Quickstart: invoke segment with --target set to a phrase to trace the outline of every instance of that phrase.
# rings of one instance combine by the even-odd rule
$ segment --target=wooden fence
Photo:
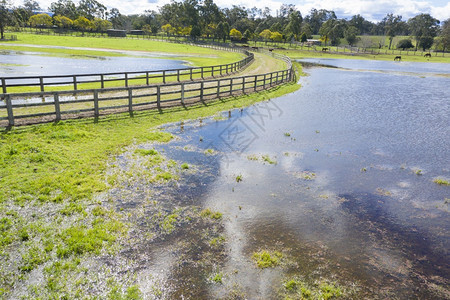
[[[169,83],[164,85],[157,84],[145,86],[140,86],[98,89],[62,91],[55,92],[15,93],[0,94],[4,101],[0,103],[0,126],[9,127],[17,125],[58,121],[64,119],[87,117],[96,117],[107,114],[127,112],[131,114],[135,111],[153,109],[161,109],[179,105],[183,106],[214,99],[255,92],[273,87],[294,80],[295,74],[290,59],[278,54],[271,54],[276,57],[285,60],[288,66],[285,70],[256,75],[227,78],[222,78],[200,81],[189,81]]]
[[[196,45],[198,46],[211,48],[216,50],[240,52],[246,55],[245,58],[237,62],[221,65],[177,69],[146,71],[128,72],[122,72],[95,74],[56,75],[50,76],[32,76],[0,77],[0,81],[3,94],[8,93],[8,88],[15,87],[39,87],[40,91],[44,92],[46,86],[52,86],[65,85],[72,86],[74,90],[79,90],[78,85],[89,83],[98,83],[100,88],[105,88],[105,83],[112,82],[123,82],[124,87],[134,84],[146,85],[158,83],[165,83],[172,79],[176,79],[176,81],[200,79],[211,77],[226,76],[234,73],[247,66],[254,58],[253,53],[239,48],[222,47],[216,46]]]

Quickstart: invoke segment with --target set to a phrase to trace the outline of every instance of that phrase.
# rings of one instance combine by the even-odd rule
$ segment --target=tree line
[[[47,14],[36,14],[35,11],[43,11],[35,0],[25,0],[22,6],[14,7],[6,0],[0,0],[0,26],[2,37],[5,26],[14,26],[21,27],[30,26],[38,28],[53,27],[86,31],[104,32],[108,29],[139,30],[146,34],[164,33],[169,36],[188,36],[194,39],[202,37],[226,41],[228,38],[232,41],[303,42],[317,34],[324,45],[339,45],[343,38],[350,45],[354,45],[362,35],[388,36],[390,50],[395,36],[413,36],[416,46],[426,50],[434,45],[445,51],[450,47],[450,18],[443,22],[441,27],[440,21],[428,14],[420,14],[403,21],[402,16],[389,13],[380,22],[372,22],[359,15],[355,15],[348,19],[338,18],[333,10],[313,9],[305,17],[293,4],[282,4],[274,17],[269,8],[260,9],[234,5],[230,8],[220,8],[211,0],[174,0],[160,7],[158,11],[144,10],[142,14],[124,15],[116,8],[109,9],[97,0],[82,0],[77,4],[70,0],[59,0],[50,4],[48,11],[54,14],[52,18]],[[403,48],[414,47],[409,39],[399,42],[398,47]]]

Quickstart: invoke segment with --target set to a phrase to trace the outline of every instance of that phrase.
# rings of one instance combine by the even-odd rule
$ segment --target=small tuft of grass
[[[252,255],[252,257],[255,261],[258,267],[261,268],[270,268],[279,265],[283,256],[281,252],[278,251],[270,252],[263,250],[264,251],[257,252]]]
[[[277,164],[277,161],[269,156],[270,155],[263,155],[262,158],[263,161],[268,163],[271,164]]]
[[[156,178],[157,181],[161,180],[168,181],[172,179],[174,179],[174,175],[171,173],[167,171],[166,172],[158,173],[155,178]]]
[[[285,131],[284,136],[289,137],[292,135],[288,132],[286,132]]]
[[[421,169],[417,169],[416,171],[415,169],[415,174],[419,176],[422,175],[423,175],[422,170]]]
[[[143,156],[153,155],[157,155],[158,153],[158,151],[154,149],[137,149],[133,152],[136,154]]]
[[[205,155],[211,155],[215,154],[215,151],[212,149],[206,149],[204,152]]]
[[[218,273],[214,274],[214,275],[210,277],[210,279],[212,282],[221,284],[222,283],[223,275],[222,273]]]
[[[238,182],[241,182],[243,180],[243,176],[240,174],[238,175],[237,175],[235,179],[237,183]]]
[[[222,213],[218,212],[213,212],[209,208],[205,209],[200,212],[200,216],[205,218],[208,217],[212,219],[218,220],[222,218]]]
[[[441,178],[437,178],[433,180],[433,182],[439,185],[449,186],[450,184],[450,182],[447,180]]]
[[[183,163],[181,166],[181,169],[185,170],[189,169],[189,165],[187,163]]]

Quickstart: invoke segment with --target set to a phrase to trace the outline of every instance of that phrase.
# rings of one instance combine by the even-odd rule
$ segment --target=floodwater
[[[450,220],[449,215],[450,187],[432,182],[437,178],[450,181],[450,123],[449,78],[434,75],[448,72],[448,65],[336,60],[314,61],[333,65],[339,68],[312,68],[305,70],[310,76],[300,79],[303,87],[294,93],[247,108],[224,113],[224,120],[210,119],[165,127],[179,138],[168,144],[155,146],[169,158],[195,166],[198,172],[181,177],[178,183],[154,195],[152,199],[174,202],[178,206],[196,205],[224,213],[225,252],[213,267],[224,275],[222,284],[208,284],[208,274],[200,273],[191,263],[180,263],[178,257],[185,255],[175,251],[166,251],[163,244],[146,245],[144,250],[152,254],[152,260],[141,264],[158,271],[158,275],[166,281],[168,297],[204,298],[239,297],[251,299],[277,299],[288,293],[282,282],[297,277],[313,286],[319,282],[331,282],[349,293],[345,298],[362,299],[449,299],[449,278]],[[259,250],[278,251],[283,254],[283,264],[274,268],[258,269],[251,255]],[[180,237],[195,245],[195,239],[185,231]],[[213,149],[213,154],[205,155],[205,149]],[[412,77],[404,72],[420,74]]]
[[[0,77],[35,76],[58,75],[86,74],[99,73],[107,73],[162,70],[182,68],[186,67],[186,61],[167,59],[162,55],[158,58],[151,56],[146,57],[142,52],[136,56],[113,56],[109,57],[105,56],[75,55],[50,55],[46,53],[13,51],[6,50],[0,52]]]

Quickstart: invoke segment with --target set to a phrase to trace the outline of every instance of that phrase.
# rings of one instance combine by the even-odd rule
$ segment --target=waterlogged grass
[[[218,212],[213,212],[208,208],[201,211],[200,216],[205,218],[209,218],[213,219],[218,220],[222,218],[222,213]]]
[[[172,122],[211,116],[219,112],[246,106],[297,90],[299,85],[292,83],[256,94],[229,98],[186,108],[175,108],[162,111],[137,112],[132,119],[126,114],[108,116],[95,121],[91,119],[63,121],[57,124],[47,124],[16,128],[0,132],[0,254],[4,263],[1,267],[0,278],[1,294],[8,295],[16,285],[27,281],[29,274],[45,265],[48,270],[64,269],[64,274],[74,272],[81,275],[55,277],[44,272],[43,282],[33,288],[35,297],[46,294],[58,299],[69,293],[83,295],[84,281],[79,279],[85,270],[82,265],[85,260],[95,255],[117,251],[118,241],[127,234],[128,227],[123,218],[124,212],[111,211],[105,204],[94,196],[108,189],[118,179],[106,174],[107,166],[110,159],[123,152],[126,146],[151,142],[168,142],[174,137],[170,134],[155,130],[157,126]],[[141,149],[131,154],[144,159],[148,165],[154,167],[165,159],[154,149]],[[176,211],[158,217],[158,224],[166,231],[172,230],[181,221]],[[76,278],[75,290],[70,292],[64,290],[65,282]],[[160,179],[164,181],[173,174],[160,169]],[[218,219],[222,217],[219,213],[206,214],[207,218]],[[117,293],[123,297],[128,291],[122,287]],[[82,263],[76,264],[76,259]]]
[[[432,181],[435,183],[439,185],[448,186],[450,186],[450,182],[448,180],[441,178],[436,178]]]
[[[305,281],[298,278],[293,279],[287,280],[282,284],[283,288],[280,294],[282,295],[284,299],[318,299],[322,300],[335,299],[343,299],[352,293],[349,291],[335,283],[331,282],[317,282],[310,284]]]
[[[281,262],[281,260],[283,257],[282,253],[278,251],[271,252],[264,250],[259,252],[255,252],[252,256],[252,258],[255,262],[258,268],[264,269],[265,268],[270,268],[278,266]]]

